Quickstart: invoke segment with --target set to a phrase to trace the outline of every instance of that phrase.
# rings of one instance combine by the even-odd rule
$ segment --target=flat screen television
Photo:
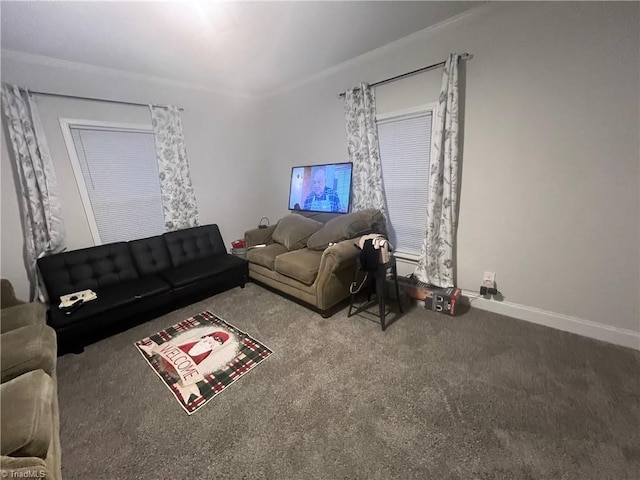
[[[289,210],[295,211],[316,212],[348,213],[350,208],[352,179],[352,163],[335,163],[328,164],[292,167],[289,200]]]

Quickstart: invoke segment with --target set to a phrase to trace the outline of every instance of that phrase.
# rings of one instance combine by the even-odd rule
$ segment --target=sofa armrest
[[[272,236],[277,224],[276,224],[265,227],[267,228],[257,228],[246,231],[244,237],[245,235],[246,248],[251,247],[256,245],[273,243]]]
[[[343,299],[349,297],[349,288],[354,279],[354,275],[356,268],[357,259],[360,251],[356,246],[357,238],[342,241],[328,247],[323,252],[315,284],[316,288],[316,305],[320,310],[325,310],[335,305]]]
[[[0,379],[3,383],[31,371],[41,369],[47,374],[52,375],[55,369],[57,348],[55,331],[43,323],[35,325],[29,325],[4,333],[0,337]]]
[[[5,333],[29,325],[37,325],[46,323],[46,309],[45,305],[39,302],[31,302],[29,303],[19,304],[8,308],[2,309],[0,316],[0,333]]]
[[[0,279],[0,308],[4,309],[10,307],[24,303],[24,302],[17,299],[12,285],[9,280],[5,279]]]
[[[358,240],[357,238],[342,241],[328,247],[324,251],[319,269],[319,273],[325,271],[333,273],[346,267],[355,265],[356,259],[360,252],[360,251],[356,245]]]

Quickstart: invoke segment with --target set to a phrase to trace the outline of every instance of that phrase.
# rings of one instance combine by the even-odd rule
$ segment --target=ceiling
[[[402,1],[290,2],[218,2],[201,0],[174,2],[161,1],[145,2],[13,2],[1,1],[1,44],[2,49],[114,69],[173,80],[211,90],[250,95],[265,95],[299,83],[329,68],[477,6],[477,2],[406,2]]]

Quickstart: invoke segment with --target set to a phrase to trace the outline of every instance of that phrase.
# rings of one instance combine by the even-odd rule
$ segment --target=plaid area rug
[[[189,416],[252,369],[273,353],[270,349],[209,311],[205,311],[135,343],[136,347],[156,373],[168,387]]]

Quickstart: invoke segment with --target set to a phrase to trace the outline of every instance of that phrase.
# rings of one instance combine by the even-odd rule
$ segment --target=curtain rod
[[[383,80],[374,83],[369,86],[374,87],[393,82],[394,81],[420,73],[433,69],[444,66],[446,64],[446,60],[441,62],[424,67],[402,74]],[[460,59],[468,59],[472,56],[468,53],[464,53],[460,55]],[[338,94],[338,98],[342,98],[346,95],[346,91]],[[357,86],[355,89],[359,89]]]
[[[27,89],[31,93],[39,95],[52,96],[77,99],[96,101],[104,102],[138,106],[149,107],[149,104],[125,101],[113,100],[101,98],[80,96],[65,94],[38,91]],[[166,108],[166,105],[154,105],[156,106]],[[184,111],[184,108],[178,107],[179,111]]]

